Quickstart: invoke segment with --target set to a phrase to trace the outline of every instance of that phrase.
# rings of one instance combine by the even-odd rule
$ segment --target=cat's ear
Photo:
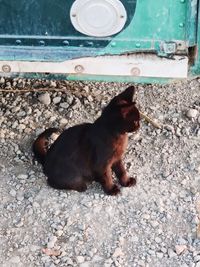
[[[121,93],[113,98],[108,105],[104,110],[104,113],[109,111],[109,110],[114,108],[115,107],[123,106],[124,105],[135,104],[135,102],[133,102],[133,98],[135,91],[135,90],[134,86],[130,86]]]
[[[123,118],[125,119],[130,112],[131,112],[133,108],[132,105],[129,106],[121,108],[121,113]]]
[[[123,106],[121,109],[121,114],[124,119],[126,119],[127,118],[130,113],[133,119],[134,117],[134,120],[139,121],[140,119],[140,115],[139,111],[135,105],[135,102],[132,103],[126,106]]]
[[[132,103],[133,101],[133,97],[135,93],[135,87],[133,86],[128,87],[127,89],[117,96],[116,95],[116,100],[120,102],[121,101],[126,101],[128,103]]]

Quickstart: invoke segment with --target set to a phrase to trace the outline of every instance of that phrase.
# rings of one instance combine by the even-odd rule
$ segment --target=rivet
[[[136,48],[140,48],[141,46],[141,44],[139,43],[137,43],[135,44]]]
[[[179,27],[183,28],[184,27],[184,23],[179,23]]]
[[[185,3],[185,0],[180,0],[181,3]]]
[[[41,40],[40,42],[39,40],[39,45],[44,46],[45,44],[45,42]]]
[[[69,43],[66,39],[64,42],[63,40],[63,44],[67,46],[69,45]]]
[[[120,19],[121,17],[123,20],[124,16],[125,15],[120,15]]]
[[[140,69],[136,67],[135,67],[131,69],[131,74],[134,76],[140,76]]]
[[[112,42],[111,45],[112,47],[116,47],[116,42]]]
[[[19,45],[22,43],[21,40],[16,40],[16,44]]]
[[[78,73],[82,73],[84,71],[84,67],[81,65],[76,65],[75,68],[75,72]]]
[[[76,17],[76,16],[75,12],[73,15],[72,13],[72,17]]]
[[[2,67],[2,71],[6,73],[9,73],[11,71],[11,67],[8,65],[3,65]]]
[[[87,41],[87,45],[92,47],[94,45],[92,41]]]

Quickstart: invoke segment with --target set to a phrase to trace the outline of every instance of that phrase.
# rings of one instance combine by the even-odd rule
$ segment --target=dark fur
[[[33,145],[33,151],[36,157],[43,165],[44,172],[48,179],[49,186],[59,189],[69,189],[81,192],[87,190],[87,182],[94,180],[99,182],[102,186],[105,192],[110,195],[117,195],[120,191],[119,187],[113,182],[112,175],[112,170],[114,171],[122,186],[132,186],[136,184],[136,179],[128,177],[122,161],[122,157],[127,145],[127,132],[133,132],[138,130],[140,118],[139,112],[132,100],[134,93],[134,86],[128,88],[123,92],[112,99],[108,105],[103,111],[101,116],[93,123],[86,123],[69,128],[63,132],[47,151],[44,145],[48,136],[53,132],[57,131],[57,129],[48,129],[37,138]]]

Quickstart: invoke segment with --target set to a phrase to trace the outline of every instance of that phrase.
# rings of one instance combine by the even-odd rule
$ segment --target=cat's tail
[[[32,150],[37,161],[43,165],[44,164],[46,155],[48,150],[51,145],[56,139],[60,134],[61,132],[59,129],[55,128],[49,128],[39,135],[32,145]]]

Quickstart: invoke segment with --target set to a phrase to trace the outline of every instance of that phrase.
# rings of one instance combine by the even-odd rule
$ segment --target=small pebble
[[[50,96],[48,92],[44,93],[40,95],[39,96],[38,98],[41,103],[48,106],[49,105],[51,104],[51,100]]]
[[[14,265],[15,264],[19,264],[20,262],[20,257],[19,256],[15,256],[13,257],[8,261]]]
[[[121,248],[116,248],[113,254],[113,258],[116,258],[124,255],[124,254]]]
[[[77,256],[77,262],[79,263],[83,263],[85,260],[83,256]]]
[[[179,255],[183,253],[183,252],[187,250],[187,246],[185,245],[176,245],[175,248],[176,254]]]
[[[57,237],[56,236],[52,236],[51,238],[50,236],[48,243],[47,244],[47,248],[51,249],[52,248],[53,248],[57,240]]]
[[[50,87],[57,87],[57,85],[56,81],[50,81]]]
[[[196,118],[198,114],[198,110],[194,109],[191,109],[187,111],[186,116],[189,118]]]
[[[14,189],[11,189],[9,193],[10,193],[11,196],[15,197],[17,193]]]
[[[168,250],[168,254],[169,258],[172,258],[177,256],[177,255],[170,247]]]
[[[69,105],[67,102],[62,102],[64,103],[60,103],[60,107],[64,109],[68,109]]]
[[[61,101],[61,97],[56,97],[54,98],[53,99],[53,103],[55,104],[59,104]]]

